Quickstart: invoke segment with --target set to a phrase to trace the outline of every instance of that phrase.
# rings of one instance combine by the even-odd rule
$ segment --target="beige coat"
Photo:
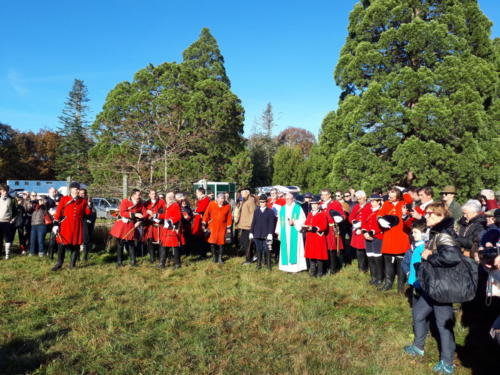
[[[249,196],[248,199],[242,202],[239,214],[238,229],[250,230],[254,212],[256,208],[255,199],[251,196]]]

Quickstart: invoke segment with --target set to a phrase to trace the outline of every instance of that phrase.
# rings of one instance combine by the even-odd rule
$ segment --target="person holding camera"
[[[454,370],[453,360],[456,345],[453,332],[454,316],[453,308],[451,303],[439,303],[432,299],[426,292],[422,291],[422,295],[415,301],[412,312],[413,316],[414,338],[413,344],[405,347],[404,350],[408,355],[420,357],[424,355],[424,346],[426,337],[429,330],[429,318],[434,319],[439,333],[441,350],[439,362],[434,366],[433,371],[444,374],[452,374]],[[433,267],[452,267],[461,262],[461,255],[459,245],[454,237],[453,225],[454,221],[443,203],[432,203],[426,207],[425,219],[427,225],[430,229],[429,240],[425,250],[421,253],[421,258]],[[443,279],[440,282],[446,290],[446,283],[450,284],[456,281]]]

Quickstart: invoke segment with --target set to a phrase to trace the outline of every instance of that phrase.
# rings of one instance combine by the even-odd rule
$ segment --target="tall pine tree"
[[[88,166],[88,151],[92,146],[92,142],[89,131],[89,123],[87,119],[88,113],[88,104],[89,100],[86,86],[82,80],[76,79],[70,92],[59,120],[62,126],[59,130],[61,137],[60,143],[57,148],[56,165],[57,178],[64,179],[69,176],[74,180],[89,183],[91,182],[91,175]]]
[[[328,180],[334,187],[360,186],[367,189],[395,184],[405,184],[442,186],[451,183],[457,186],[462,196],[474,196],[483,187],[498,187],[500,171],[499,167],[498,70],[490,36],[491,23],[481,11],[476,0],[433,0],[426,1],[404,0],[364,0],[356,4],[350,15],[347,38],[335,71],[335,81],[343,89],[338,110],[330,114],[323,123],[320,141],[332,165]]]

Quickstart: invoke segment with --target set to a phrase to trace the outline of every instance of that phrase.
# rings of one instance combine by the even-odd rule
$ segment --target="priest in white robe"
[[[305,222],[306,218],[301,206],[295,202],[294,197],[291,193],[285,193],[286,204],[280,208],[276,228],[276,233],[280,241],[279,264],[279,269],[286,272],[299,272],[307,269],[305,255],[303,238],[300,232]]]

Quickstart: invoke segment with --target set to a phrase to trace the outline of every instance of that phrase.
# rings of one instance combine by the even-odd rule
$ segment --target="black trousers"
[[[252,243],[249,239],[250,230],[242,229],[240,229],[240,237],[239,235],[240,241],[240,246],[241,250],[245,255],[246,261],[250,263],[253,259]]]

